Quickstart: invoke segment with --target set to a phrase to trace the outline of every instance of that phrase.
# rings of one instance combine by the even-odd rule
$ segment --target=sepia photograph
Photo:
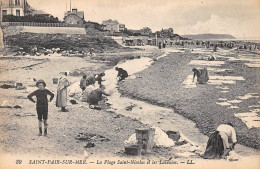
[[[0,169],[260,169],[260,0],[111,0],[0,0]]]

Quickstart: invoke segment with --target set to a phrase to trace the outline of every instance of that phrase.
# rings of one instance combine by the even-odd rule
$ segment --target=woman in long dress
[[[197,77],[197,82],[200,84],[206,84],[204,83],[208,82],[209,78],[207,69],[206,68],[202,69],[199,69],[199,70],[195,68],[194,67],[192,71],[194,72],[193,79],[193,83],[196,75]]]
[[[236,133],[236,132],[231,123],[226,123],[228,124],[223,124],[219,125],[214,133],[210,135],[209,140],[208,139],[206,150],[203,156],[204,159],[217,159],[224,158],[228,155],[231,150],[234,150],[234,148],[237,142]],[[232,142],[232,145],[230,145],[229,140],[233,141]]]
[[[61,107],[61,111],[63,112],[67,112],[68,111],[64,108],[67,106],[67,88],[70,84],[67,78],[67,72],[65,72],[65,75],[60,78],[59,81],[58,87],[57,90],[57,94],[56,105],[57,107]]]

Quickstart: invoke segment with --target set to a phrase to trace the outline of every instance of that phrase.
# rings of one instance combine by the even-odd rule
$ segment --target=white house
[[[2,7],[1,13],[3,16],[8,15],[20,16],[24,16],[25,7],[27,4],[27,0],[0,0],[0,3]]]
[[[104,22],[103,20],[102,25],[104,25],[104,30],[113,31],[111,32],[116,32],[123,31],[125,29],[125,25],[123,24],[118,24],[120,23],[116,20],[112,20],[110,19],[105,21]]]

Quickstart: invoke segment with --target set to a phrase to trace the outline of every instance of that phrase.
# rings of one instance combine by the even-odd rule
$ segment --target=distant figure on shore
[[[110,96],[110,94],[109,94],[104,91],[105,87],[104,85],[101,85],[100,88],[98,88],[90,92],[88,96],[87,101],[92,109],[102,109],[98,106],[98,102],[102,100],[102,95]]]
[[[67,88],[70,84],[67,78],[68,73],[66,72],[65,71],[64,76],[62,76],[59,80],[57,91],[57,95],[56,104],[57,107],[61,107],[61,111],[63,112],[67,112],[69,111],[64,108],[67,106]]]
[[[102,77],[106,75],[105,74],[103,71],[102,73],[98,74],[96,78],[95,79],[101,87],[102,84],[102,80],[103,82]]]
[[[213,159],[218,158],[216,159],[224,158],[228,155],[231,150],[234,150],[234,148],[237,142],[235,129],[234,129],[232,124],[230,123],[226,123],[228,124],[223,124],[219,125],[214,133],[210,135],[207,145],[206,150],[203,156],[204,159]],[[229,139],[231,139],[232,143],[231,147],[229,144]]]
[[[208,59],[208,61],[215,61],[215,57],[211,55],[210,56]]]
[[[192,81],[193,83],[196,75],[197,77],[197,82],[200,84],[204,84],[209,81],[208,72],[207,70],[204,66],[204,69],[199,69],[199,70],[195,68],[192,69],[192,70],[194,73],[193,77],[193,81]]]
[[[87,85],[87,81],[86,77],[88,76],[84,75],[83,76],[83,77],[80,82],[80,87],[82,90],[83,92],[85,90]]]
[[[121,68],[116,67],[115,70],[119,71],[118,72],[117,78],[118,77],[119,77],[119,81],[121,81],[128,77],[128,75],[127,71]]]
[[[159,49],[163,48],[162,47],[161,42],[159,42]]]
[[[166,42],[163,42],[163,48],[166,48]]]
[[[34,103],[35,103],[35,100],[32,99],[33,96],[36,96],[36,109],[38,117],[38,120],[39,132],[38,136],[41,136],[42,134],[42,118],[44,121],[44,136],[48,135],[47,134],[47,129],[48,123],[47,125],[48,113],[48,102],[47,95],[51,96],[50,97],[50,101],[49,99],[50,103],[54,97],[54,94],[52,93],[47,89],[45,89],[46,85],[45,81],[43,80],[38,80],[36,83],[37,88],[38,86],[38,90],[35,91],[28,95],[27,98]]]
[[[94,49],[92,47],[90,50],[90,55],[92,56],[94,52]]]
[[[217,52],[217,45],[215,43],[214,47],[213,52]]]

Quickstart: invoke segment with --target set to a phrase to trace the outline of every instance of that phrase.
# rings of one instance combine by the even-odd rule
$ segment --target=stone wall
[[[3,36],[2,28],[0,26],[0,55],[2,55],[4,47]]]

